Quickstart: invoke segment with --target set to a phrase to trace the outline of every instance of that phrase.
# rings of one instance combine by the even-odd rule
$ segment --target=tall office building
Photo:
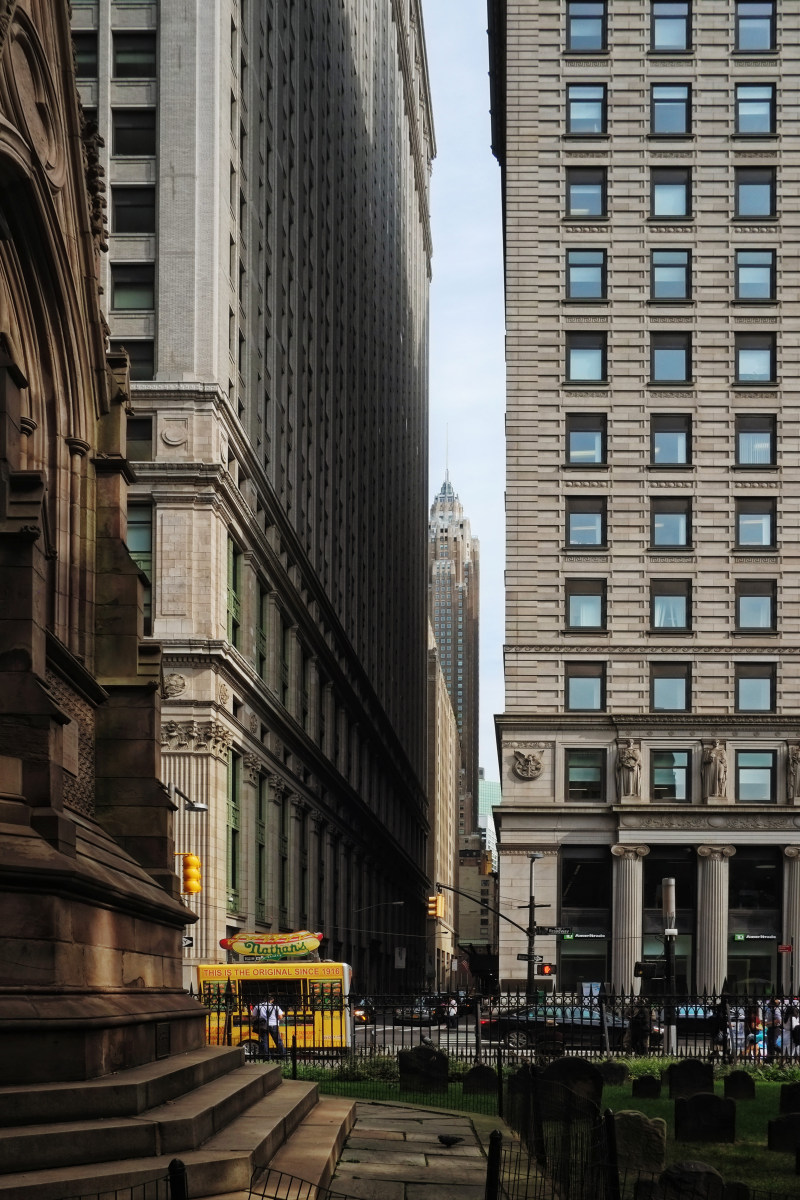
[[[220,940],[242,930],[320,929],[326,957],[350,959],[364,988],[398,986],[394,949],[424,929],[425,870],[426,518],[428,297],[430,269],[429,178],[434,143],[419,0],[237,0],[191,5],[78,0],[71,6],[82,101],[103,136],[110,222],[109,251],[103,277],[113,344],[127,348],[134,369],[129,456],[135,463],[127,540],[150,584],[146,631],[164,648],[163,777],[209,813],[177,813],[176,849],[200,855],[204,880],[186,963],[221,959]],[[408,973],[423,977],[423,939],[408,940]]]
[[[800,12],[791,3],[723,0],[707,3],[618,0],[490,4],[494,143],[503,173],[507,295],[508,499],[506,706],[498,722],[504,788],[498,823],[504,905],[527,903],[532,853],[538,924],[571,926],[571,939],[537,938],[537,950],[558,963],[558,984],[610,980],[618,988],[632,985],[635,960],[664,953],[661,879],[677,880],[677,977],[691,987],[797,985],[780,945],[800,944],[800,763],[797,656],[800,651],[797,520],[800,358],[797,351],[800,146],[797,125]],[[526,939],[502,927],[501,975],[520,979],[515,957]]]
[[[442,486],[431,507],[429,527],[429,571],[428,592],[429,614],[439,652],[442,669],[456,716],[461,744],[462,774],[459,801],[459,834],[471,834],[477,826],[478,784],[479,710],[479,541],[471,535],[470,523],[454,490],[447,473]]]
[[[432,883],[445,885],[441,892],[442,916],[429,918],[427,925],[426,980],[432,990],[439,991],[451,985],[453,968],[456,961],[456,933],[459,899],[455,890],[458,886],[458,825],[461,767],[461,747],[456,718],[440,662],[440,652],[429,623],[427,720],[428,724],[428,775],[429,829],[427,860],[428,876]]]

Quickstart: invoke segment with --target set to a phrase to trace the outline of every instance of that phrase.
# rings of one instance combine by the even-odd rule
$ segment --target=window
[[[776,213],[776,173],[774,168],[735,168],[735,216],[744,218],[761,217],[774,217]]]
[[[234,647],[238,647],[240,641],[242,566],[242,552],[232,539],[228,537],[227,544],[227,639]]]
[[[772,51],[776,48],[775,27],[775,0],[756,2],[737,0],[735,20],[735,49],[742,52],[755,53]]]
[[[650,754],[651,778],[651,796],[654,801],[670,801],[689,802],[691,798],[691,752],[687,750],[652,750]]]
[[[126,544],[133,560],[147,580],[143,594],[144,636],[152,635],[152,587],[153,565],[153,507],[148,504],[129,504],[127,515],[127,529]]]
[[[687,333],[651,333],[651,383],[687,383],[691,381],[691,335]]]
[[[586,0],[567,0],[567,28],[566,47],[568,51],[580,53],[603,51],[607,49],[606,36],[606,4],[602,2],[586,2]]]
[[[651,88],[651,133],[655,135],[668,136],[688,135],[691,131],[691,90],[689,84],[653,84]]]
[[[606,465],[606,414],[567,414],[567,464],[574,466],[591,466]]]
[[[567,333],[566,338],[566,381],[573,383],[597,383],[606,381],[606,333]]]
[[[650,584],[651,630],[662,632],[687,632],[691,627],[691,581],[685,580],[653,579]]]
[[[651,709],[654,711],[688,711],[690,707],[690,663],[650,663]]]
[[[690,218],[692,212],[691,197],[691,173],[689,169],[653,168],[651,172],[651,216],[655,218],[670,219]]]
[[[567,133],[572,135],[591,136],[606,134],[606,85],[573,84],[567,86]]]
[[[756,633],[770,633],[776,631],[776,580],[741,579],[736,581],[735,587],[736,597],[735,623],[737,631]]]
[[[776,382],[776,334],[768,334],[736,333],[735,338],[735,379],[736,383],[759,384],[770,384]]]
[[[128,108],[112,110],[112,154],[119,156],[154,156],[156,152],[156,126],[154,109],[143,109]]]
[[[568,711],[603,711],[605,707],[605,663],[565,663],[566,705]]]
[[[655,498],[651,500],[651,543],[653,547],[687,548],[691,543],[691,502],[689,498],[670,499]]]
[[[604,250],[573,249],[567,251],[566,274],[566,294],[568,299],[575,300],[606,299],[606,254]]]
[[[113,73],[115,78],[152,78],[156,76],[156,33],[130,33],[126,32],[113,34]]]
[[[567,800],[579,802],[602,802],[605,798],[605,770],[606,752],[602,749],[580,749],[566,748],[565,753],[565,769]]]
[[[606,580],[594,579],[571,579],[566,581],[566,625],[569,630],[604,630],[606,625]]]
[[[775,416],[768,414],[741,414],[736,417],[736,465],[748,467],[767,467],[776,465],[776,457]]]
[[[653,414],[650,420],[651,454],[651,466],[659,467],[688,465],[691,461],[691,417],[687,414]]]
[[[776,297],[776,258],[774,250],[737,250],[735,261],[735,296],[737,300],[756,301],[774,301]]]
[[[736,503],[736,545],[741,548],[774,549],[776,544],[776,508],[774,500],[757,499],[738,499]]]
[[[741,802],[768,803],[775,800],[775,776],[776,756],[775,751],[754,751],[736,750],[736,799]]]
[[[113,187],[112,192],[112,233],[155,233],[155,189],[151,187]]]
[[[128,417],[126,424],[126,457],[133,461],[152,461],[153,455],[153,422],[151,417]]]
[[[128,353],[130,364],[130,377],[133,382],[152,380],[154,376],[154,344],[152,340],[127,340],[123,341],[117,340],[111,342],[111,348],[117,352],[124,350]]]
[[[568,546],[591,546],[600,547],[606,545],[606,498],[594,497],[588,498],[567,498],[567,520],[566,541]]]
[[[98,78],[98,49],[97,32],[91,32],[73,32],[72,37],[75,50],[76,70],[76,79],[81,80]]]
[[[112,309],[117,311],[138,310],[154,310],[154,264],[111,264],[111,275]]]
[[[739,135],[758,136],[775,134],[775,86],[770,84],[738,84],[735,90],[735,132]]]
[[[568,168],[566,174],[566,215],[570,217],[606,217],[607,171],[603,168]]]
[[[690,5],[688,2],[674,3],[652,0],[651,11],[651,50],[660,53],[672,53],[688,51],[691,47]]]
[[[651,255],[651,299],[655,301],[678,301],[689,300],[691,293],[691,255],[689,250],[652,250]]]
[[[761,711],[769,712],[775,709],[775,665],[769,663],[737,663],[735,668],[736,690],[736,710],[756,712]]]

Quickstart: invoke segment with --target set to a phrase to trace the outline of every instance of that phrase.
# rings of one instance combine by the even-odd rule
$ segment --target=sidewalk
[[[330,1186],[331,1190],[364,1200],[484,1200],[488,1143],[491,1131],[499,1127],[505,1139],[512,1136],[500,1118],[384,1103],[358,1101],[356,1122],[345,1145]],[[462,1138],[457,1144],[446,1148],[439,1140],[439,1134]]]

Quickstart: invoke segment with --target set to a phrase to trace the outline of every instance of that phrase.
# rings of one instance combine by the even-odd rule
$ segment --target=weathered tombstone
[[[646,1075],[634,1079],[632,1085],[632,1096],[636,1098],[643,1098],[652,1099],[660,1097],[662,1085],[661,1080],[651,1075]]]
[[[767,1149],[784,1152],[796,1152],[800,1146],[800,1113],[791,1113],[768,1121],[768,1130]]]
[[[686,1197],[690,1197],[694,1200],[724,1200],[724,1181],[720,1173],[710,1166],[700,1162],[689,1161],[672,1164],[659,1177],[659,1200],[682,1200]]]
[[[674,1120],[675,1142],[735,1142],[736,1104],[734,1099],[718,1097],[710,1093],[699,1093],[689,1097],[680,1097],[675,1099]]]
[[[446,1091],[448,1084],[448,1060],[446,1054],[436,1049],[424,1046],[416,1046],[409,1050],[398,1051],[399,1084],[401,1091],[428,1092]]]
[[[752,1196],[752,1189],[747,1185],[738,1181],[733,1181],[725,1183],[724,1200],[751,1200]]]
[[[498,1080],[496,1071],[490,1066],[483,1064],[476,1064],[463,1076],[462,1083],[463,1095],[491,1094],[497,1092]]]
[[[705,1063],[698,1059],[689,1058],[668,1067],[669,1095],[670,1099],[681,1098],[687,1098],[699,1092],[708,1093],[713,1093],[714,1087],[713,1066],[709,1063]]]
[[[601,1102],[604,1083],[602,1074],[595,1066],[580,1057],[565,1057],[553,1061],[542,1070],[540,1078],[542,1082],[555,1083],[559,1084],[599,1106]]]
[[[665,1161],[666,1143],[666,1122],[661,1118],[650,1119],[640,1112],[623,1110],[615,1113],[615,1132],[618,1158],[621,1172],[643,1172],[656,1173],[663,1170]]]
[[[736,1100],[746,1100],[755,1099],[755,1083],[753,1078],[747,1071],[735,1071],[724,1077],[724,1097]]]
[[[789,1083],[781,1085],[779,1111],[781,1115],[796,1113],[800,1112],[800,1083]]]
[[[630,1070],[627,1063],[623,1061],[613,1060],[604,1060],[596,1064],[597,1068],[603,1077],[604,1083],[610,1086],[617,1086],[626,1083],[630,1076]]]

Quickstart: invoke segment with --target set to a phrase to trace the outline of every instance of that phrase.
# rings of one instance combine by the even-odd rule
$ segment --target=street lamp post
[[[527,978],[526,987],[528,1002],[533,1003],[535,989],[535,963],[534,959],[535,943],[536,908],[534,894],[534,868],[535,862],[544,856],[540,853],[531,853],[530,858],[529,891],[529,917],[527,933]]]
[[[676,984],[675,973],[675,940],[677,936],[676,917],[676,895],[675,878],[665,877],[662,881],[662,912],[664,924],[665,954],[665,970],[667,995],[665,1009],[665,1021],[667,1040],[667,1053],[674,1056],[677,1052],[677,1043],[675,997]]]

